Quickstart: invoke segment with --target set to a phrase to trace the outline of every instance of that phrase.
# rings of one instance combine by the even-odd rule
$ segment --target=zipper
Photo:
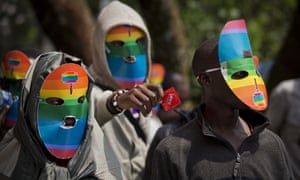
[[[233,174],[233,179],[237,179],[236,178],[238,174],[238,171],[240,167],[240,155],[238,152],[237,155],[234,167]]]

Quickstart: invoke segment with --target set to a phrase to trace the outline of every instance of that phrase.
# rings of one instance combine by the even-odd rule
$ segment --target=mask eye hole
[[[110,42],[111,45],[115,47],[120,47],[124,45],[124,42],[122,41],[117,40],[115,41]]]
[[[80,96],[82,97],[79,97],[77,101],[78,101],[78,103],[82,104],[84,102],[85,98],[85,96]]]
[[[146,38],[144,37],[142,37],[136,40],[137,45],[138,44],[145,46],[146,42]]]
[[[51,98],[47,98],[46,101],[48,104],[53,105],[62,105],[64,102],[64,100],[60,98],[56,97],[49,97]]]
[[[233,74],[232,74],[231,78],[237,80],[245,78],[248,76],[248,72],[246,71],[239,71],[237,72]]]

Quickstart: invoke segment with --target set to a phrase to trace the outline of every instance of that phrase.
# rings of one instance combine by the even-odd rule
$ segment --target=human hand
[[[163,89],[158,85],[150,84],[144,83],[146,84],[142,84],[138,85],[130,90],[118,96],[117,101],[119,107],[123,109],[135,108],[139,109],[144,116],[148,115],[151,111],[152,107],[156,106],[156,104],[162,100],[164,94]]]

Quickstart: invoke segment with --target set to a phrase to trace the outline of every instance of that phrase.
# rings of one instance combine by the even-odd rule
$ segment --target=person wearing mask
[[[98,16],[93,39],[93,47],[94,51],[92,64],[89,66],[89,70],[97,86],[92,92],[96,106],[95,113],[95,117],[103,130],[106,140],[112,147],[119,160],[126,179],[130,180],[135,179],[141,179],[144,170],[147,148],[151,140],[149,125],[148,124],[153,117],[151,113],[152,108],[163,98],[163,91],[161,87],[157,85],[148,83],[148,78],[150,73],[151,61],[151,39],[147,28],[142,18],[134,9],[119,1],[113,1],[102,9]]]
[[[23,79],[24,79],[27,72],[36,57],[42,53],[40,50],[32,48],[27,48],[23,49],[9,50],[4,56],[1,61],[1,68],[0,89],[1,93],[0,94],[0,100],[1,104],[0,113],[0,141],[5,133],[16,124],[19,98],[20,91]]]
[[[46,52],[39,56],[29,70],[25,78],[22,88],[19,103],[18,119],[15,126],[7,132],[0,144],[0,177],[4,178],[28,180],[45,179],[122,179],[122,172],[118,161],[110,147],[109,144],[105,143],[103,132],[94,118],[94,113],[95,107],[92,101],[90,90],[94,87],[92,81],[85,67],[80,59],[62,52]]]
[[[199,106],[196,111],[194,119],[161,141],[156,148],[154,153],[151,178],[154,180],[177,179],[183,180],[192,179],[257,179],[288,180],[293,179],[291,168],[286,149],[282,141],[277,135],[266,128],[269,124],[269,120],[260,112],[267,108],[268,102],[266,89],[262,78],[257,70],[254,56],[252,52],[245,22],[243,19],[229,21],[226,23],[219,37],[210,39],[201,44],[195,53],[192,62],[192,69],[194,74],[202,88],[202,96]]]

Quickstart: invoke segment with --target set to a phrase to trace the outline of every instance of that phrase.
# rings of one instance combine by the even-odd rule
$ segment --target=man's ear
[[[210,76],[206,73],[201,73],[198,75],[198,79],[197,77],[198,82],[201,86],[205,86],[209,85],[211,80],[210,81]]]

